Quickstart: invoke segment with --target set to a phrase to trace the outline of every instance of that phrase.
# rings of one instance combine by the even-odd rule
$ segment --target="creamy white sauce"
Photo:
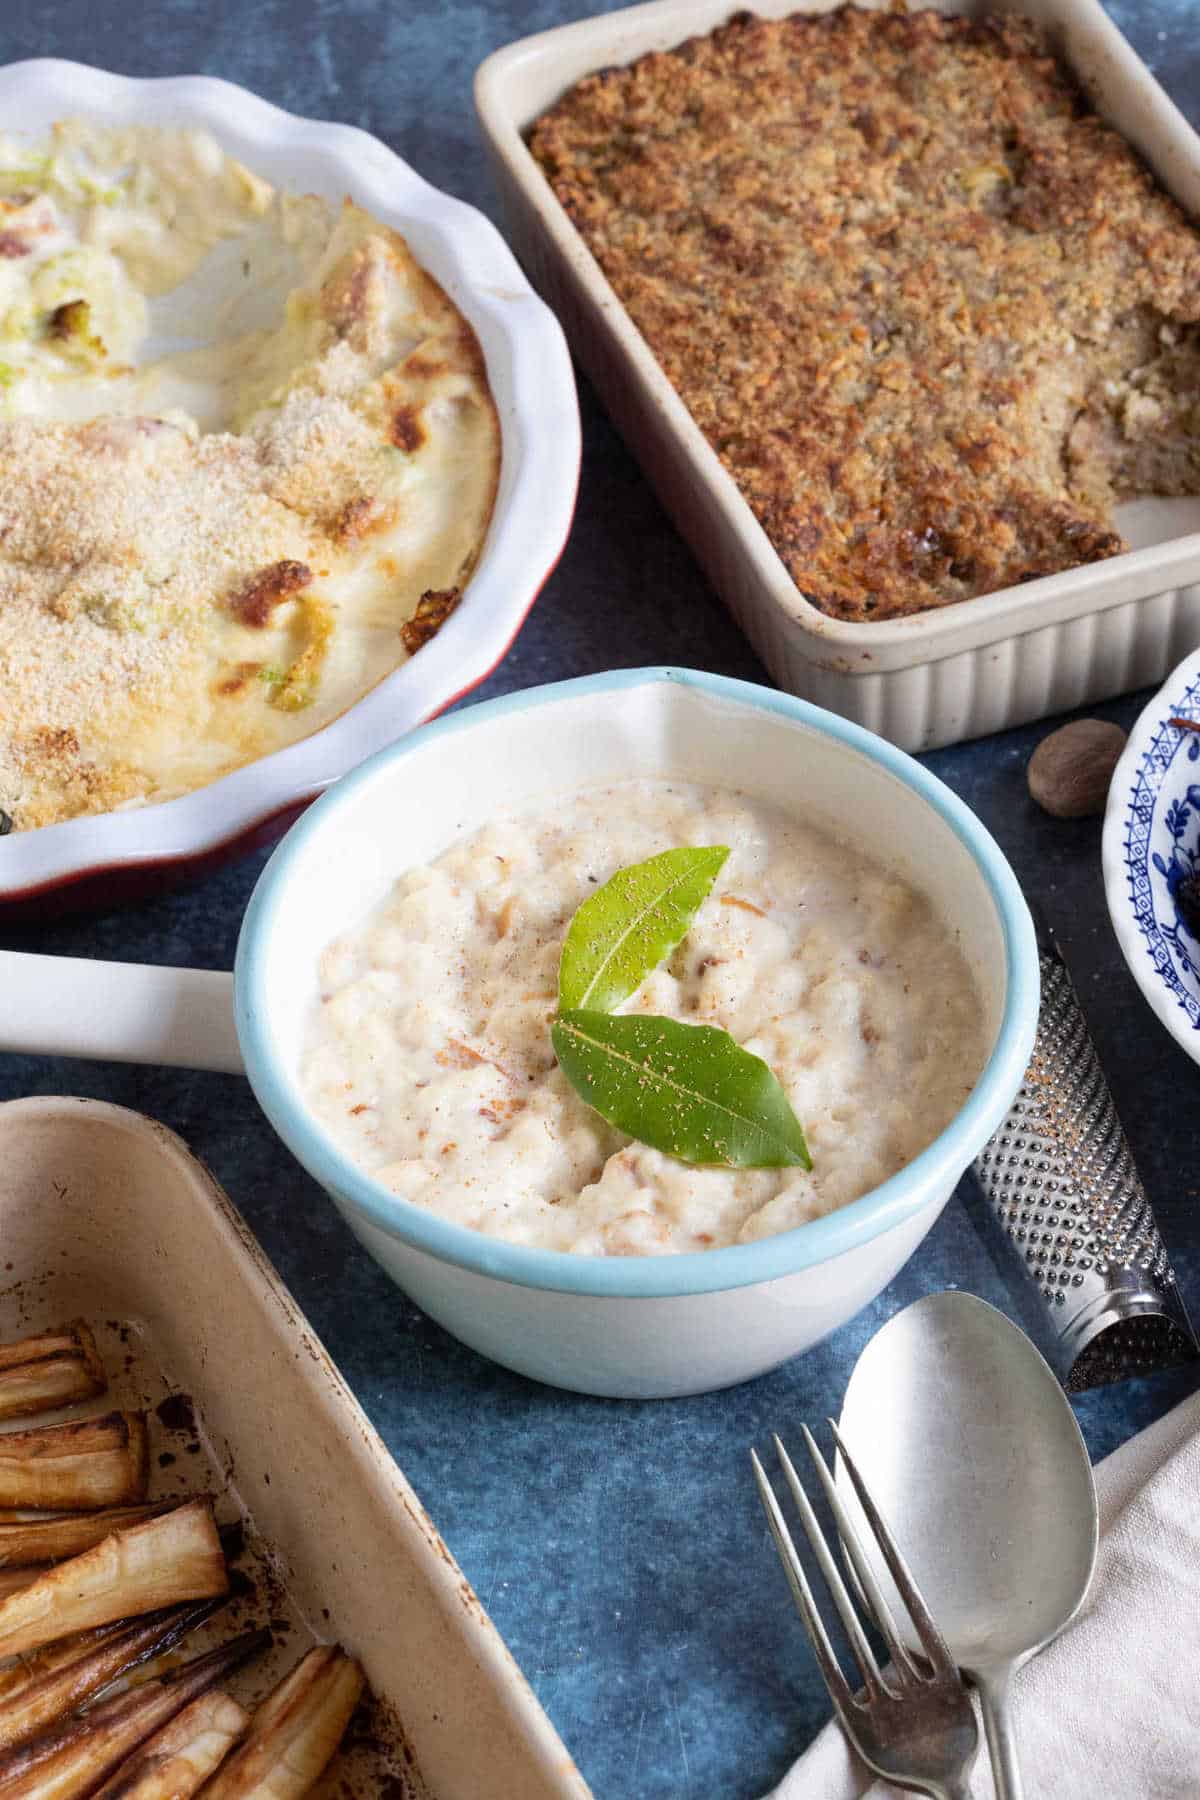
[[[0,679],[25,698],[17,718],[0,717],[0,804],[22,828],[80,812],[171,797],[321,729],[405,660],[416,640],[401,633],[425,593],[458,595],[474,567],[495,498],[500,434],[477,349],[466,323],[412,258],[401,238],[356,208],[279,192],[227,155],[206,131],[144,127],[108,129],[71,119],[42,144],[0,136],[0,411],[12,506],[24,515],[63,516],[64,533],[35,550],[0,543]],[[193,447],[188,492],[157,479],[172,457],[166,447],[147,476],[126,443],[109,479],[128,496],[139,482],[136,515],[115,544],[107,495],[63,546],[71,505],[17,479],[17,439],[29,470],[29,434],[64,431],[57,466],[100,465],[92,439],[77,440],[80,422],[111,419],[171,427]],[[304,591],[247,625],[234,603],[260,570],[288,562],[309,571]],[[38,743],[75,741],[79,770],[42,772]],[[318,645],[319,663],[296,705],[284,679]],[[89,583],[82,621],[57,590]],[[237,520],[219,498],[234,482],[247,499]],[[342,509],[370,505],[366,524],[343,532]],[[46,577],[31,596],[27,572]]]
[[[0,191],[8,214],[0,223],[28,246],[23,255],[0,256],[0,376],[4,414],[73,419],[105,413],[179,415],[213,430],[231,423],[227,394],[253,341],[230,324],[243,286],[263,287],[264,247],[295,239],[304,220],[320,242],[319,218],[306,203],[283,197],[223,152],[212,136],[201,130],[107,129],[70,119],[45,143],[0,136]],[[89,301],[92,333],[104,346],[102,356],[49,338],[42,327],[48,310],[82,295]],[[230,266],[222,271],[207,259],[220,245]],[[187,283],[199,273],[201,292],[189,295]],[[293,257],[290,274],[299,279],[301,262]],[[276,289],[269,304],[277,311],[281,296]]]
[[[855,1199],[905,1166],[949,1123],[975,1084],[986,1056],[979,997],[961,951],[925,896],[853,847],[737,794],[665,780],[565,795],[536,814],[499,819],[425,867],[409,870],[367,924],[330,944],[321,961],[321,999],[309,1020],[301,1080],[312,1111],[354,1161],[390,1190],[452,1221],[516,1243],[592,1254],[660,1254],[742,1243],[791,1229]],[[724,1028],[773,1067],[808,1135],[813,1171],[693,1168],[625,1137],[584,1104],[556,1066],[549,1037],[563,936],[577,907],[618,869],[675,846],[725,843],[732,853],[682,946],[624,1007]]]

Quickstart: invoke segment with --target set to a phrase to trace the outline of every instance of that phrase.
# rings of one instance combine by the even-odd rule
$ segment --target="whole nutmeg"
[[[1112,776],[1126,743],[1126,734],[1118,725],[1097,719],[1081,719],[1065,725],[1050,733],[1036,748],[1028,764],[1027,778],[1030,795],[1045,811],[1059,818],[1078,819],[1103,812]]]

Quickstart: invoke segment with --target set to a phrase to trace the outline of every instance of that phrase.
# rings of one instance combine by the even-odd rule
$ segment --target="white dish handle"
[[[232,976],[227,973],[66,958],[0,951],[0,1050],[242,1073],[243,1065],[234,1025]]]

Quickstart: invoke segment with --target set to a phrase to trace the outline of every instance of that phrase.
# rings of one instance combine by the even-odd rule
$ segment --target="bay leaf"
[[[553,1045],[564,1075],[585,1102],[631,1137],[691,1164],[733,1167],[812,1167],[802,1127],[776,1077],[764,1061],[743,1049],[726,1031],[645,1014],[617,1015],[575,1008],[561,1013],[552,1026]]]
[[[722,846],[676,848],[620,870],[577,910],[564,941],[559,973],[559,1010],[610,1011],[635,992],[647,975],[677,947],[707,896],[730,851]]]

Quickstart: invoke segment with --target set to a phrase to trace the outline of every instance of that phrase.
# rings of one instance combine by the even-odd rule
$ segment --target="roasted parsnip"
[[[63,1636],[88,1630],[119,1618],[129,1619],[172,1605],[224,1595],[228,1590],[228,1571],[208,1500],[195,1500],[161,1516],[116,1533],[89,1550],[44,1572],[29,1586],[0,1602],[0,1657],[25,1653]]]
[[[0,1421],[56,1409],[104,1393],[108,1381],[90,1329],[80,1320],[65,1326],[0,1348]]]
[[[310,1791],[334,1756],[365,1685],[360,1666],[337,1647],[325,1646],[311,1650],[268,1696],[253,1717],[247,1738],[203,1790],[203,1800],[297,1800]]]
[[[0,1434],[0,1504],[6,1507],[89,1511],[144,1501],[147,1493],[148,1463],[145,1417],[141,1412],[119,1411],[95,1418]]]
[[[244,1734],[250,1717],[228,1694],[218,1691],[201,1696],[138,1750],[97,1793],[96,1800],[190,1800]]]
[[[42,1574],[47,1571],[43,1568],[31,1565],[31,1567],[8,1570],[0,1570],[0,1602],[9,1595],[25,1589]]]
[[[39,1675],[80,1657],[125,1626],[123,1621],[45,1648],[29,1656],[7,1659],[0,1667],[0,1704],[27,1686]]]
[[[90,1795],[151,1735],[158,1731],[200,1695],[211,1688],[272,1642],[268,1631],[250,1633],[158,1679],[151,1680],[82,1713],[0,1760],[0,1794],[7,1800],[77,1800]]]
[[[0,1754],[11,1751],[47,1730],[60,1717],[74,1711],[103,1688],[140,1665],[172,1649],[216,1611],[221,1602],[210,1602],[195,1606],[183,1606],[159,1612],[131,1624],[121,1622],[66,1640],[14,1665],[0,1693]]]
[[[109,1508],[98,1512],[35,1517],[6,1521],[0,1518],[0,1570],[46,1565],[80,1554],[116,1531],[160,1515],[177,1505],[178,1501],[162,1501],[135,1506]]]

